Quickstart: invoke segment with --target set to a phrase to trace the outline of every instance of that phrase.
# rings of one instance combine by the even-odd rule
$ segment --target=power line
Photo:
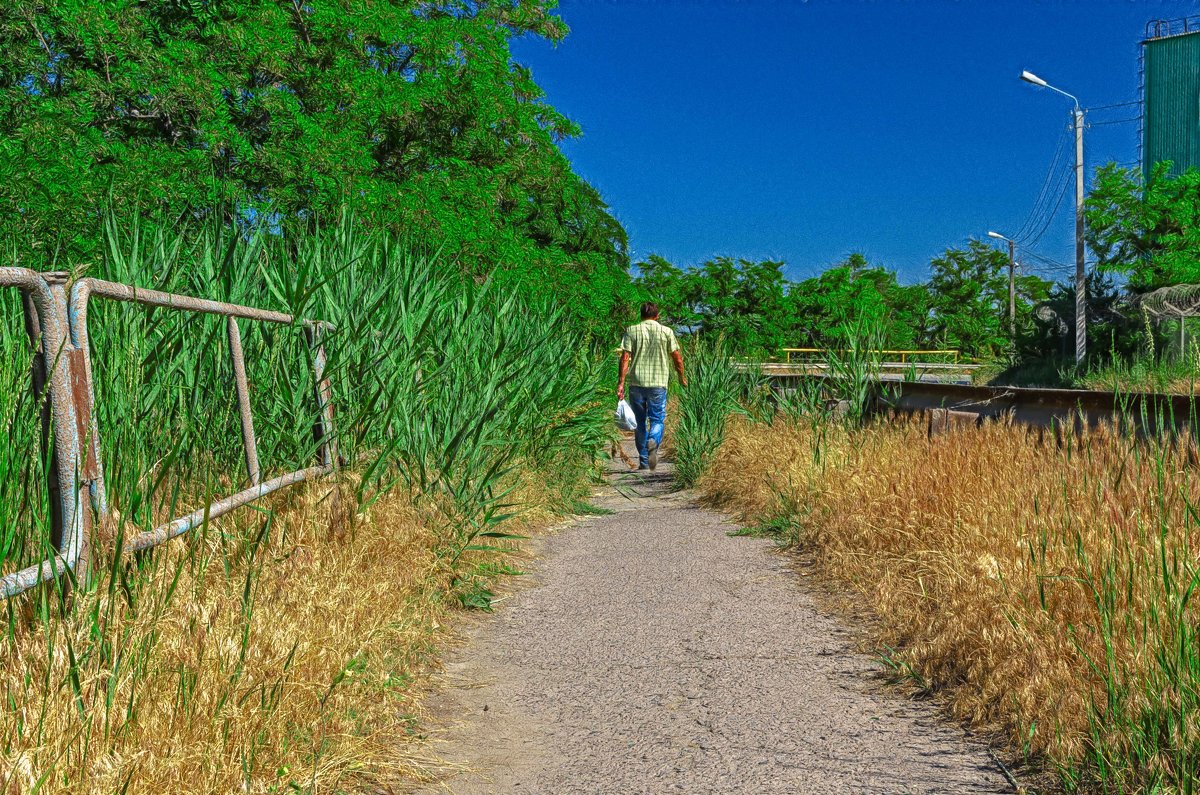
[[[1031,248],[1025,248],[1022,252],[1048,265],[1064,268],[1074,268],[1073,264],[1066,263],[1053,258],[1043,253],[1037,251]]]
[[[1056,189],[1051,187],[1055,180],[1063,180],[1065,163],[1064,156],[1069,132],[1064,128],[1058,140],[1054,154],[1042,185],[1027,217],[1012,239],[1019,241],[1028,237],[1035,228],[1042,223],[1050,201]]]
[[[1030,249],[1022,249],[1023,255],[1031,257],[1043,265],[1055,270],[1074,270],[1074,265],[1067,264]]]
[[[1089,122],[1087,126],[1092,127],[1104,126],[1116,124],[1121,124],[1139,121],[1143,119],[1142,115],[1130,118],[1097,122]]]
[[[1054,220],[1070,187],[1070,169],[1064,169],[1059,182],[1057,199],[1048,214],[1044,214],[1040,228],[1035,232],[1031,231],[1022,238],[1018,238],[1016,242],[1024,247],[1030,247],[1036,244],[1040,240]]]
[[[1087,111],[1096,111],[1138,105],[1142,104],[1140,99],[1119,103],[1088,107],[1083,110]]]
[[[1040,240],[1056,217],[1064,199],[1070,191],[1072,179],[1072,169],[1068,163],[1062,172],[1058,195],[1053,206],[1049,211],[1040,229],[1030,238],[1021,242],[1025,245],[1032,246]]]
[[[1022,249],[1022,258],[1028,263],[1032,258],[1031,269],[1038,271],[1037,275],[1054,279],[1073,274],[1075,266],[1066,264],[1034,251],[1027,249]]]
[[[1031,250],[1042,238],[1052,224],[1062,206],[1071,184],[1071,165],[1065,157],[1070,130],[1064,127],[1058,141],[1045,178],[1027,217],[1012,240],[1021,246],[1023,253],[1039,264],[1041,270],[1057,273],[1069,273],[1074,271],[1074,266],[1045,256]],[[1132,100],[1127,102],[1115,103],[1087,108],[1087,111],[1101,111],[1141,105],[1141,100]],[[1133,117],[1094,122],[1089,122],[1089,126],[1105,126],[1142,121],[1143,115]]]

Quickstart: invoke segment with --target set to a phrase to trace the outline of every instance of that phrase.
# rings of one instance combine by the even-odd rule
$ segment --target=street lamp
[[[1083,205],[1084,193],[1083,136],[1083,112],[1076,97],[1051,85],[1041,78],[1027,71],[1021,71],[1021,79],[1037,86],[1047,88],[1071,99],[1074,104],[1073,116],[1076,154],[1075,175],[1076,247],[1076,364],[1082,364],[1086,354],[1086,279],[1085,270]]]
[[[988,231],[987,235],[992,238],[1006,241],[1008,245],[1009,255],[1009,314],[1010,336],[1015,342],[1016,336],[1015,305],[1015,243],[1012,239],[993,231]]]

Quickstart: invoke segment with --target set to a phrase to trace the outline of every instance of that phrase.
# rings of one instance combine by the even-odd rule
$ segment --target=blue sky
[[[924,278],[931,256],[991,229],[1015,236],[1030,215],[1069,122],[1070,100],[1017,79],[1023,68],[1078,96],[1089,112],[1084,146],[1088,171],[1106,161],[1133,162],[1138,154],[1137,106],[1099,108],[1139,99],[1138,49],[1147,20],[1200,13],[1200,2],[1071,1],[797,0],[562,0],[561,13],[572,32],[557,48],[536,39],[514,42],[515,58],[533,69],[550,102],[582,126],[584,135],[563,145],[577,170],[600,190],[628,231],[634,260],[656,252],[679,264],[695,264],[716,254],[785,260],[792,279],[809,277],[857,250],[909,281]],[[1073,193],[1068,192],[1053,222],[1031,249],[1061,263],[1073,263]],[[1030,256],[1023,258],[1045,276],[1061,275]]]

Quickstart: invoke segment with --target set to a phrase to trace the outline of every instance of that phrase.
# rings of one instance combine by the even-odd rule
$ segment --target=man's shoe
[[[648,443],[648,463],[650,471],[656,469],[658,454],[658,442],[651,438]]]

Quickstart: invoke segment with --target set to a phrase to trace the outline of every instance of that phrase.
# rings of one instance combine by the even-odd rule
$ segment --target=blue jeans
[[[633,386],[629,388],[628,400],[637,420],[637,427],[635,433],[635,440],[640,466],[648,466],[648,438],[653,438],[659,446],[662,443],[666,408],[667,388],[663,387],[643,387]]]

